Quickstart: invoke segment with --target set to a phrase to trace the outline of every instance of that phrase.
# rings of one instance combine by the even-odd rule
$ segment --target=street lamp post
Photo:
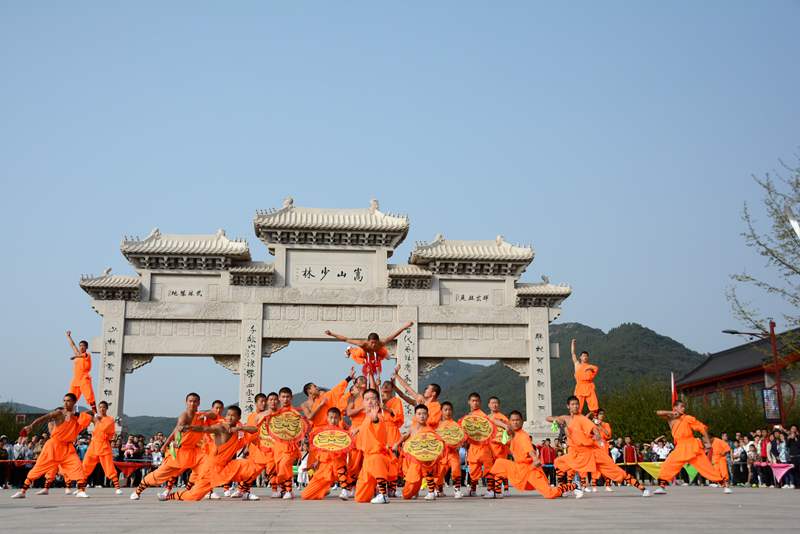
[[[723,330],[722,333],[737,335],[745,335],[762,339],[769,338],[773,355],[774,377],[780,422],[782,427],[785,426],[782,389],[781,372],[777,347],[777,340],[775,332],[776,323],[770,319],[769,326],[769,333],[742,332],[734,330]]]

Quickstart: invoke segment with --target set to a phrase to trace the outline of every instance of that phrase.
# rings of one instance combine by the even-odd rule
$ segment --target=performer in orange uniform
[[[658,482],[659,486],[653,493],[660,494],[666,493],[665,488],[668,484],[680,471],[686,463],[690,464],[704,477],[711,482],[720,482],[725,488],[724,493],[733,493],[711,463],[700,444],[699,440],[694,437],[694,432],[699,432],[702,436],[705,449],[710,450],[711,446],[706,426],[695,418],[685,413],[686,406],[683,401],[677,400],[671,411],[657,411],[656,414],[668,421],[675,442],[675,446],[661,466]]]
[[[35,427],[44,422],[52,421],[54,425],[51,431],[51,437],[45,443],[41,453],[33,467],[29,472],[20,490],[14,494],[11,498],[25,498],[28,489],[40,477],[60,468],[67,479],[77,481],[78,489],[76,497],[87,498],[86,490],[86,478],[79,458],[73,444],[79,433],[90,425],[93,419],[91,414],[84,412],[80,414],[73,412],[78,398],[72,393],[67,393],[63,400],[63,407],[37,418],[30,424],[23,428],[21,432],[26,435]]]
[[[444,479],[449,469],[454,488],[454,498],[459,499],[463,497],[461,491],[462,477],[460,457],[458,448],[446,445],[445,453],[440,463],[436,483],[438,496],[444,496]],[[453,405],[448,401],[441,403],[442,418],[439,423],[438,430],[445,429],[450,426],[458,426],[457,422],[453,420]]]
[[[598,367],[589,363],[589,355],[588,351],[581,351],[580,356],[576,356],[576,340],[572,338],[571,345],[571,353],[574,366],[574,373],[576,384],[574,394],[579,399],[580,407],[580,413],[582,413],[584,404],[587,404],[590,412],[597,412],[599,405],[595,388],[594,379],[599,371]]]
[[[259,393],[254,397],[255,411],[248,416],[245,426],[254,426],[259,427],[259,431],[245,438],[249,441],[247,458],[234,461],[244,464],[237,474],[226,486],[225,496],[235,498],[242,498],[246,500],[259,500],[259,498],[250,492],[259,475],[266,469],[268,480],[275,476],[275,462],[272,447],[275,441],[264,432],[263,423],[268,416],[278,411],[278,394],[273,392],[269,396]],[[236,491],[230,490],[230,482],[237,482],[240,486]],[[274,486],[273,491],[277,493],[277,486]]]
[[[731,449],[727,441],[716,437],[712,437],[711,442],[711,446],[710,457],[712,465],[718,472],[724,483],[729,483],[728,461],[728,457],[731,453]]]
[[[598,472],[603,476],[617,482],[624,482],[641,491],[643,497],[650,497],[650,492],[642,486],[640,482],[618,467],[600,444],[602,438],[599,428],[591,420],[580,414],[580,404],[578,398],[573,395],[567,398],[568,415],[558,416],[547,416],[547,421],[566,425],[568,448],[568,454],[556,458],[554,465],[560,482],[567,482],[567,472],[572,471],[582,474]],[[582,498],[584,494],[582,489],[574,489],[575,498]]]
[[[506,429],[512,436],[509,447],[514,460],[512,461],[504,457],[496,459],[491,469],[496,481],[504,479],[509,480],[514,487],[522,491],[536,490],[546,498],[551,499],[560,497],[563,493],[576,490],[575,484],[569,483],[560,484],[556,488],[550,485],[548,479],[541,466],[541,462],[538,454],[533,446],[530,435],[522,429],[523,422],[522,413],[513,410],[510,414],[509,424]],[[495,492],[495,498],[503,498],[503,493],[498,486]],[[506,423],[497,423],[501,425]]]
[[[605,409],[599,408],[595,414],[588,414],[591,419],[593,415],[593,421],[599,429],[605,447],[606,453],[610,456],[610,445],[612,438],[612,432],[610,424],[605,421]],[[601,476],[599,472],[592,473],[592,491],[596,493],[598,482]],[[604,477],[605,485],[605,490],[608,492],[614,492],[609,478]]]
[[[338,482],[342,492],[339,497],[346,501],[348,497],[349,482],[347,474],[346,454],[323,451],[317,451],[315,455],[316,461],[309,466],[315,473],[301,494],[302,500],[320,500],[326,497],[333,483]],[[335,429],[341,429],[341,411],[335,407],[329,407],[327,411],[327,425],[315,425],[317,430],[328,428]]]
[[[415,391],[399,374],[400,366],[398,365],[395,369],[392,377],[392,381],[398,394],[404,401],[413,406],[420,404],[424,404],[428,409],[428,421],[427,425],[436,430],[441,419],[441,405],[438,401],[441,391],[441,387],[435,383],[428,384],[422,394]]]
[[[405,483],[402,494],[404,500],[408,500],[416,497],[421,488],[423,478],[425,479],[428,492],[425,497],[425,500],[436,500],[436,489],[435,480],[439,466],[438,460],[429,464],[422,464],[416,461],[408,461],[405,473]],[[435,434],[435,430],[427,425],[428,409],[424,404],[420,404],[415,407],[415,414],[408,432],[404,433],[399,441],[394,444],[393,448],[396,453],[405,441],[413,435],[421,433],[430,433]]]
[[[359,429],[365,418],[365,407],[363,394],[367,388],[367,381],[365,377],[359,376],[355,381],[350,391],[345,410],[345,414],[350,418],[352,430]],[[363,457],[363,450],[358,444],[358,435],[356,435],[356,447],[350,451],[348,459],[348,469],[351,485],[354,485],[358,477],[362,467]]]
[[[395,395],[392,381],[384,381],[381,386],[381,392],[382,412],[385,419],[389,423],[387,441],[389,444],[398,442],[401,438],[401,429],[404,424],[404,417],[402,400]],[[398,479],[401,475],[401,465],[400,458],[393,452],[391,452],[389,462],[388,493],[388,497],[395,497],[397,488]]]
[[[199,474],[193,487],[188,489],[163,496],[159,496],[159,500],[172,500],[195,501],[203,499],[216,486],[221,485],[236,477],[239,471],[245,464],[241,462],[231,462],[234,456],[248,442],[244,437],[244,433],[254,433],[258,431],[257,426],[239,426],[241,411],[237,405],[227,407],[227,413],[223,421],[212,425],[185,425],[181,426],[181,432],[208,433],[214,437],[214,445],[212,454],[205,455],[202,463],[199,467]]]
[[[342,335],[326,330],[325,334],[338,340],[355,346],[353,349],[348,351],[348,356],[352,357],[355,361],[363,365],[363,375],[368,379],[368,387],[377,389],[380,383],[380,377],[382,369],[382,360],[388,358],[389,354],[386,345],[396,339],[403,332],[414,324],[411,320],[398,330],[386,338],[381,339],[379,335],[373,332],[368,335],[366,340],[358,339],[352,339]]]
[[[173,439],[177,436],[181,436],[180,443],[174,447],[176,451],[174,456],[168,453],[160,467],[156,470],[146,475],[130,497],[131,500],[139,500],[142,493],[147,487],[158,486],[181,475],[186,470],[192,471],[186,490],[190,489],[197,481],[200,464],[203,458],[201,444],[204,434],[196,431],[181,432],[181,429],[188,425],[195,426],[207,426],[207,421],[210,417],[209,414],[198,412],[201,397],[196,393],[189,393],[186,397],[186,410],[179,415],[175,429],[171,435]]]
[[[71,382],[69,391],[79,399],[83,395],[95,414],[97,411],[91,378],[91,355],[88,351],[88,342],[84,340],[80,341],[77,348],[71,337],[71,331],[67,331],[66,335],[73,352],[73,356],[69,359],[74,360],[73,367],[73,377]]]
[[[300,450],[297,441],[289,442],[277,439],[274,440],[273,450],[276,466],[276,483],[282,490],[282,498],[288,500],[294,498],[293,490],[293,467],[295,463],[300,457]],[[291,389],[287,387],[283,387],[278,392],[280,405],[281,405],[279,412],[290,410],[300,415],[302,414],[292,407],[293,394]]]
[[[509,425],[509,418],[500,412],[500,402],[498,397],[493,396],[488,399],[489,417],[497,424],[502,423],[501,429],[507,429]],[[502,443],[502,432],[498,432],[490,444],[494,460],[503,458],[507,459],[509,452],[509,445]],[[507,478],[496,481],[496,492],[503,492],[504,488],[506,493],[509,491],[509,482]]]
[[[112,481],[117,495],[123,494],[119,482],[119,476],[113,461],[113,455],[110,443],[114,438],[116,431],[114,418],[107,415],[108,403],[102,400],[98,405],[99,411],[95,418],[95,422],[90,443],[83,460],[83,471],[86,477],[90,477],[99,461],[106,477]]]
[[[355,502],[370,502],[374,504],[385,504],[389,502],[387,494],[388,462],[389,457],[387,445],[388,428],[389,424],[381,415],[379,400],[379,393],[374,389],[367,389],[363,395],[365,417],[361,425],[356,428],[356,446],[363,452],[363,464],[358,474],[355,496]],[[375,495],[376,486],[379,492]]]
[[[477,485],[480,478],[485,477],[487,481],[487,491],[493,493],[494,484],[493,477],[490,471],[494,461],[490,444],[480,444],[470,443],[467,455],[467,459],[470,481],[469,497],[477,496]],[[481,396],[476,392],[469,394],[468,403],[471,414],[476,414],[487,416],[481,409]]]

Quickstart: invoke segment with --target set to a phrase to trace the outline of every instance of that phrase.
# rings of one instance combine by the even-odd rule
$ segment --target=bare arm
[[[555,422],[561,424],[567,424],[568,422],[568,417],[570,416],[547,416],[545,421],[551,422]]]
[[[534,447],[530,453],[529,452],[529,456],[533,459],[533,464],[535,467],[539,467],[542,465],[539,454],[538,453],[535,447]]]
[[[572,338],[571,343],[571,353],[572,361],[576,367],[579,363],[576,353],[576,340]]]
[[[364,411],[363,403],[361,408],[355,408],[355,397],[351,396],[349,400],[348,399],[348,404],[346,410],[346,415],[352,418],[352,416],[356,415]]]
[[[202,433],[216,434],[221,430],[226,430],[222,423],[215,425],[208,426],[200,425],[185,425],[181,427],[181,430],[185,432],[188,431]]]
[[[320,404],[313,412],[309,407],[312,400],[308,399],[301,404],[300,408],[304,416],[309,419],[313,418],[318,410],[324,403],[320,403]]]
[[[66,331],[66,335],[69,343],[73,351],[73,356],[69,359],[82,358],[86,356],[81,355],[81,354],[79,350],[75,344],[71,336],[71,331],[67,330],[69,331]]]
[[[393,382],[401,388],[409,397],[415,399],[412,401],[406,401],[410,404],[421,404],[425,401],[424,397],[417,392],[413,390],[410,386],[399,374],[399,370],[400,366],[398,365],[395,369],[393,376]]]
[[[43,423],[48,422],[57,418],[62,414],[62,410],[58,409],[43,415],[37,418],[28,425],[22,428],[26,433],[30,433],[35,427]]]
[[[363,340],[352,339],[342,335],[333,332],[329,330],[325,330],[325,334],[338,340],[353,345],[361,346],[366,342]]]
[[[247,433],[255,433],[259,431],[259,428],[256,426],[251,426],[243,425],[245,426],[240,426],[235,428],[235,430],[241,431]]]
[[[413,399],[407,395],[401,390],[399,389],[395,383],[393,383],[393,388],[394,390],[402,400],[409,404],[413,406],[417,404],[414,399]]]
[[[387,337],[381,340],[382,343],[385,344],[395,340],[395,339],[407,329],[414,325],[414,321],[408,321],[405,325],[395,332]]]
[[[668,420],[674,419],[676,415],[674,411],[670,410],[659,410],[655,412],[657,416]]]
[[[489,419],[497,426],[507,431],[511,431],[509,425],[501,420],[493,418],[489,415]]]

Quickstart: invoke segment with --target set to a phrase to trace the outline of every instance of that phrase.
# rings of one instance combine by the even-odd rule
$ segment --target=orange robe
[[[469,474],[471,483],[475,483],[483,476],[488,474],[494,462],[491,446],[489,443],[478,445],[470,443],[467,455],[467,461],[469,469]],[[471,412],[472,414],[487,415],[482,410],[478,409]]]
[[[459,450],[457,447],[445,446],[445,453],[442,457],[439,463],[439,469],[436,482],[437,486],[444,485],[444,479],[449,469],[451,472],[451,476],[454,480],[461,477],[461,464]],[[458,422],[451,420],[440,422],[437,428],[441,429],[451,426],[458,426]]]
[[[63,422],[53,427],[50,438],[46,441],[36,462],[26,477],[26,481],[33,482],[42,476],[59,469],[64,473],[65,479],[76,481],[81,485],[85,482],[86,476],[74,446],[74,442],[81,431],[88,427],[92,421],[92,417],[87,411],[79,414],[68,414]]]
[[[242,483],[250,483],[254,481],[262,471],[266,470],[268,475],[273,475],[275,471],[275,460],[273,448],[274,440],[270,437],[262,439],[259,431],[244,438],[248,443],[248,454],[247,459],[240,460],[247,465],[237,474],[240,475],[231,481]],[[246,422],[246,426],[256,426],[256,418],[261,414],[254,412],[249,414]],[[262,425],[267,423],[262,420]]]
[[[400,431],[404,423],[403,405],[401,399],[395,396],[384,402],[387,408],[392,411],[393,416],[385,412],[385,419],[388,423],[387,432],[387,445],[392,446],[402,438]],[[389,481],[397,480],[401,473],[401,464],[400,460],[391,450],[389,453]]]
[[[691,464],[703,477],[712,482],[718,482],[722,480],[717,470],[713,467],[704,450],[699,440],[694,437],[694,432],[704,432],[707,427],[691,415],[683,415],[674,421],[671,430],[675,442],[675,446],[661,466],[659,480],[672,481],[686,463]]]
[[[574,374],[576,382],[574,394],[579,400],[581,413],[583,410],[584,403],[588,404],[589,411],[596,411],[599,407],[595,389],[594,379],[600,369],[597,366],[586,363],[579,363],[576,368]]]
[[[317,450],[313,446],[312,448],[319,463],[315,471],[308,484],[301,494],[302,500],[320,500],[325,498],[332,485],[337,482],[342,483],[346,483],[347,475],[347,461],[346,454]],[[333,429],[338,427],[329,426]]]
[[[104,416],[100,422],[95,422],[92,438],[83,460],[83,471],[87,477],[91,475],[99,461],[101,465],[106,477],[113,480],[118,476],[113,460],[113,454],[110,443],[114,438],[116,431],[114,418],[109,416]]]
[[[73,361],[73,377],[70,384],[69,392],[74,394],[79,401],[82,394],[89,405],[94,406],[95,400],[90,373],[91,369],[91,356],[89,352],[85,352],[85,357],[76,357]]]
[[[206,455],[199,467],[196,482],[191,489],[173,493],[171,498],[176,500],[193,501],[198,501],[202,499],[216,486],[222,485],[233,479],[237,478],[237,474],[244,466],[244,462],[232,462],[233,458],[246,441],[242,432],[234,432],[222,446],[214,446],[213,454]]]
[[[731,452],[730,446],[724,441],[716,437],[711,440],[711,462],[721,478],[726,481],[729,479],[728,467],[726,455]]]
[[[283,484],[293,479],[293,467],[295,463],[300,457],[300,449],[297,441],[290,442],[274,439],[273,452],[275,460],[276,480],[277,484]],[[299,414],[299,412],[293,408],[285,408],[282,410],[290,410]]]
[[[551,499],[559,497],[563,494],[561,489],[550,486],[548,479],[541,467],[534,466],[530,454],[534,449],[529,435],[522,430],[515,432],[508,445],[514,460],[504,458],[496,459],[491,469],[491,473],[500,478],[506,479],[516,488],[522,491],[536,490],[546,498]]]
[[[348,380],[343,380],[328,391],[320,395],[311,406],[311,412],[317,411],[309,420],[310,426],[309,431],[315,429],[313,428],[327,425],[327,413],[330,408],[337,407],[339,400],[343,395],[349,382]],[[316,462],[316,451],[310,449],[307,464],[311,465]]]
[[[409,459],[404,465],[405,484],[402,493],[403,499],[408,500],[415,496],[419,493],[424,478],[434,480],[439,470],[439,460],[429,464],[425,464]],[[415,433],[432,433],[438,436],[433,428],[427,426],[417,430]],[[429,487],[427,491],[434,491],[435,487]]]
[[[593,436],[594,423],[586,417],[580,414],[572,417],[566,428],[568,450],[567,454],[557,457],[553,464],[557,470],[566,472],[575,471],[583,475],[590,473],[600,472],[596,466],[594,451],[597,445]]]
[[[355,482],[362,467],[363,455],[362,449],[359,444],[361,437],[360,432],[356,437],[356,447],[350,451],[348,462],[348,471],[351,482]],[[361,427],[365,419],[365,413],[363,410],[351,418],[351,428],[356,429]],[[363,408],[363,397],[360,396],[354,400],[354,409]],[[388,443],[388,435],[387,440]]]
[[[369,502],[374,496],[377,483],[379,479],[384,480],[388,479],[388,463],[389,455],[387,449],[388,424],[384,419],[375,424],[370,420],[365,419],[359,428],[359,433],[357,437],[357,446],[363,454],[363,465],[358,475],[355,496],[355,502]]]
[[[201,448],[204,435],[203,433],[189,431],[182,434],[181,442],[174,457],[169,453],[165,454],[165,459],[159,468],[144,477],[143,482],[146,486],[158,486],[171,479],[179,476],[186,470],[192,469],[190,481],[194,483],[197,478],[197,471],[204,456]],[[206,414],[196,413],[193,418],[191,425],[196,426],[207,426]]]
[[[441,412],[441,404],[437,401],[428,401],[424,403],[428,409],[428,413],[427,426],[428,426],[434,429],[437,429],[442,417]]]
[[[498,427],[496,436],[490,443],[492,454],[495,460],[499,458],[507,458],[509,453],[509,448],[508,444],[503,444],[501,441],[503,429]],[[508,425],[510,420],[503,414],[499,412],[495,413],[489,413],[490,417],[503,422]]]

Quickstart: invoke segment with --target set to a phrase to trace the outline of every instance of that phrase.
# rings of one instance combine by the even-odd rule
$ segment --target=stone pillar
[[[549,313],[547,308],[533,307],[528,309],[529,325],[529,363],[530,367],[526,384],[526,426],[537,441],[546,437],[551,437],[550,426],[545,420],[547,416],[552,415],[550,375],[550,368]]]
[[[100,361],[96,363],[93,370],[99,378],[95,387],[95,394],[97,402],[104,400],[109,404],[108,414],[115,418],[121,417],[123,413],[124,403],[125,369],[124,360],[124,329],[126,301],[96,301],[93,306],[103,318],[100,354]]]
[[[263,304],[242,304],[242,313],[241,332],[242,346],[239,367],[240,382],[239,393],[239,405],[242,411],[242,417],[244,418],[254,411],[255,395],[261,391],[262,385],[262,353],[263,331]]]
[[[400,368],[399,374],[415,391],[419,391],[419,364],[418,360],[419,354],[418,329],[418,311],[417,307],[402,306],[397,308],[397,319],[400,324],[404,323],[408,321],[414,321],[414,325],[402,333],[397,339],[396,355],[398,364]],[[404,409],[406,417],[406,421],[409,422],[413,413],[413,406],[404,403]]]

